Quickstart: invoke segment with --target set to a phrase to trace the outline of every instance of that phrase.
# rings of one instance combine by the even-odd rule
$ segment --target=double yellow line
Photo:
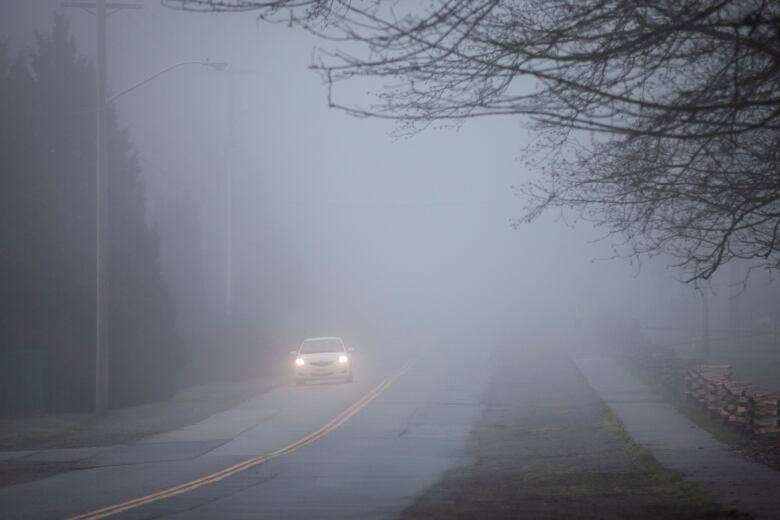
[[[280,456],[288,454],[316,441],[343,424],[365,407],[391,385],[398,378],[408,371],[415,362],[411,359],[398,371],[384,380],[360,399],[319,429],[284,447],[270,453],[256,456],[216,472],[194,480],[150,494],[69,518],[69,520],[97,520],[146,505],[161,500],[189,492],[224,479]]]

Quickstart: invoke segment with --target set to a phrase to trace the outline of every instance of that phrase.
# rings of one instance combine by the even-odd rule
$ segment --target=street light
[[[108,233],[109,229],[107,148],[105,112],[108,104],[135,89],[176,68],[189,65],[199,65],[208,67],[218,71],[224,71],[228,65],[225,61],[192,60],[176,63],[128,87],[109,97],[106,97],[105,53],[105,45],[98,45],[96,104],[96,247],[96,295],[95,362],[95,411],[100,414],[108,409],[109,368],[109,331],[108,308],[109,295],[108,272]],[[105,0],[97,2],[98,21],[98,42],[105,42]]]
[[[113,95],[105,101],[108,103],[112,102],[120,97],[137,88],[176,68],[188,65],[199,65],[211,68],[220,72],[227,70],[228,64],[226,61],[193,60],[177,63],[166,68],[141,81],[140,81],[125,89]]]

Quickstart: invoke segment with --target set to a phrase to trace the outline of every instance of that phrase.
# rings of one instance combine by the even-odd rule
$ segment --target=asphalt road
[[[73,460],[77,470],[0,490],[0,515],[4,518],[204,518],[239,519],[248,518],[394,518],[452,466],[463,463],[465,441],[482,411],[481,398],[488,379],[488,360],[484,352],[478,357],[458,352],[430,350],[418,358],[379,362],[358,361],[353,384],[315,384],[297,388],[290,383],[190,427],[149,438],[129,445],[72,451],[65,450],[35,454],[42,460]]]

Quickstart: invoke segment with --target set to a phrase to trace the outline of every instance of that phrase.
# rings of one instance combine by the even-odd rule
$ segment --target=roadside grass
[[[649,451],[636,443],[571,361],[554,357],[553,350],[548,355],[496,360],[496,371],[484,401],[486,406],[472,438],[470,453],[476,462],[469,466],[453,470],[404,513],[403,518],[413,519],[488,518],[504,519],[527,518],[687,520],[747,519],[751,516],[722,508],[681,474],[663,467]],[[553,379],[543,367],[551,366],[561,369]]]
[[[712,501],[692,483],[684,479],[683,475],[678,472],[670,470],[658,462],[648,449],[638,444],[626,430],[622,422],[612,413],[608,412],[604,427],[621,440],[624,449],[632,461],[633,466],[644,483],[651,492],[675,495],[703,505],[715,505]]]
[[[127,443],[142,437],[168,431],[195,423],[213,414],[234,406],[247,399],[280,385],[283,381],[267,377],[259,377],[254,379],[237,382],[215,383],[183,388],[169,401],[153,403],[111,410],[102,416],[89,413],[44,413],[14,418],[0,418],[0,451],[12,451],[84,447]]]
[[[581,464],[549,463],[537,463],[525,468],[523,483],[536,494],[552,497],[595,497],[631,495],[673,496],[682,499],[688,504],[695,507],[716,511],[720,508],[693,484],[685,480],[681,474],[668,469],[659,463],[648,450],[636,443],[627,432],[621,422],[611,412],[607,411],[603,423],[600,427],[618,440],[628,458],[628,471],[617,473],[610,471],[599,471],[598,467],[588,467]]]

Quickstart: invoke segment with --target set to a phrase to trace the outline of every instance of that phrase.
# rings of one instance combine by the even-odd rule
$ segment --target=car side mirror
[[[355,350],[355,348],[353,347],[348,347],[347,350],[349,352],[354,352]]]
[[[291,352],[290,350],[290,355],[293,356],[297,355],[298,352],[296,350],[292,350]]]

